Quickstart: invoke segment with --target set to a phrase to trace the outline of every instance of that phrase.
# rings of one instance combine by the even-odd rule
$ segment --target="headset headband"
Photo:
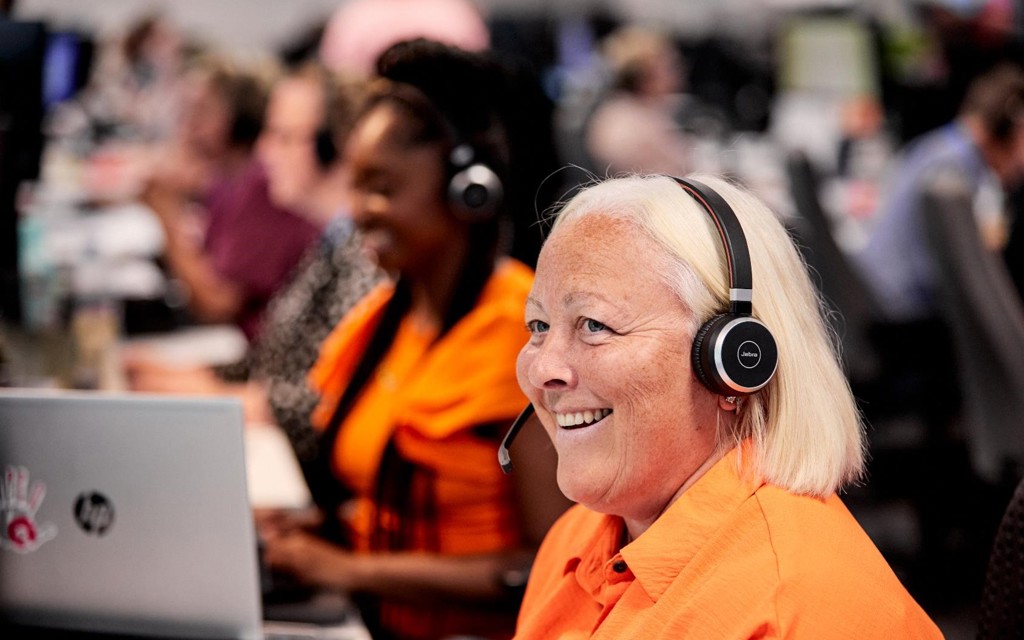
[[[379,91],[381,96],[399,101],[414,109],[421,109],[430,113],[441,128],[451,147],[449,162],[460,168],[469,164],[474,159],[475,151],[467,141],[462,132],[442,110],[429,95],[416,85],[408,82],[382,78],[374,82]]]
[[[712,219],[719,233],[725,251],[730,285],[730,313],[740,315],[752,315],[752,274],[747,243],[740,223],[731,207],[720,195],[709,187],[697,181],[673,177],[675,181],[705,209]]]

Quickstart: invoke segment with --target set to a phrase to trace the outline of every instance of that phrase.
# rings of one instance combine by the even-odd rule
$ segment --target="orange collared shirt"
[[[581,506],[572,507],[550,531],[537,556],[518,621],[516,639],[714,639],[785,638],[878,640],[941,638],[941,633],[903,586],[836,494],[824,500],[795,495],[775,486],[749,481],[739,471],[735,450],[724,457],[677,500],[644,534],[620,549],[623,531],[622,518],[593,512]]]
[[[349,521],[355,550],[370,552],[370,538],[376,525],[374,496],[378,470],[385,447],[393,441],[401,457],[432,474],[437,509],[428,525],[439,548],[408,549],[460,555],[507,550],[521,544],[520,528],[510,480],[502,474],[494,458],[495,442],[480,437],[471,430],[479,425],[509,423],[526,403],[516,380],[515,365],[517,353],[528,337],[522,318],[525,299],[532,284],[532,270],[508,258],[498,266],[482,292],[475,308],[439,341],[405,317],[392,344],[340,428],[334,454],[334,473],[356,494],[356,505]],[[370,293],[329,337],[311,374],[312,384],[322,392],[323,400],[313,419],[322,427],[329,419],[392,291],[388,285]]]

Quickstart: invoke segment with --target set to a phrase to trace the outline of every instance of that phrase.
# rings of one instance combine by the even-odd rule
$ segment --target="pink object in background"
[[[325,65],[335,71],[353,73],[365,76],[372,75],[377,57],[391,45],[403,40],[424,37],[474,51],[486,49],[489,45],[489,33],[481,15],[474,5],[467,0],[354,0],[341,6],[331,17],[325,29],[320,48],[320,56]]]

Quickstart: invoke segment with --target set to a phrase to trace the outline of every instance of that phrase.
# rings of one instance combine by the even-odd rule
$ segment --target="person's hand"
[[[215,173],[209,161],[196,152],[180,142],[176,142],[161,147],[152,155],[147,182],[150,187],[185,198],[196,198],[210,188],[211,176]]]
[[[261,538],[268,538],[277,537],[297,531],[313,532],[323,525],[323,513],[316,507],[299,509],[286,509],[274,508],[254,509],[254,517],[257,529]]]
[[[360,561],[354,554],[305,531],[293,530],[286,533],[264,537],[264,558],[271,568],[294,575],[300,581],[317,587],[336,589],[348,592],[356,590],[360,587],[359,571]]]
[[[215,395],[228,393],[228,385],[219,379],[209,367],[195,366],[176,366],[163,363],[156,360],[127,353],[122,359],[123,366],[129,387],[132,391],[159,393],[168,393],[198,395]]]
[[[274,424],[275,418],[271,409],[265,384],[256,380],[252,380],[239,385],[245,418],[247,424]]]

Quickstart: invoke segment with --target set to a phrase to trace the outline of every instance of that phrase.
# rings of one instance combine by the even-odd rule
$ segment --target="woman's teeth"
[[[566,427],[587,426],[602,419],[612,413],[611,409],[599,409],[573,413],[561,413],[555,414],[557,424],[561,427]]]

